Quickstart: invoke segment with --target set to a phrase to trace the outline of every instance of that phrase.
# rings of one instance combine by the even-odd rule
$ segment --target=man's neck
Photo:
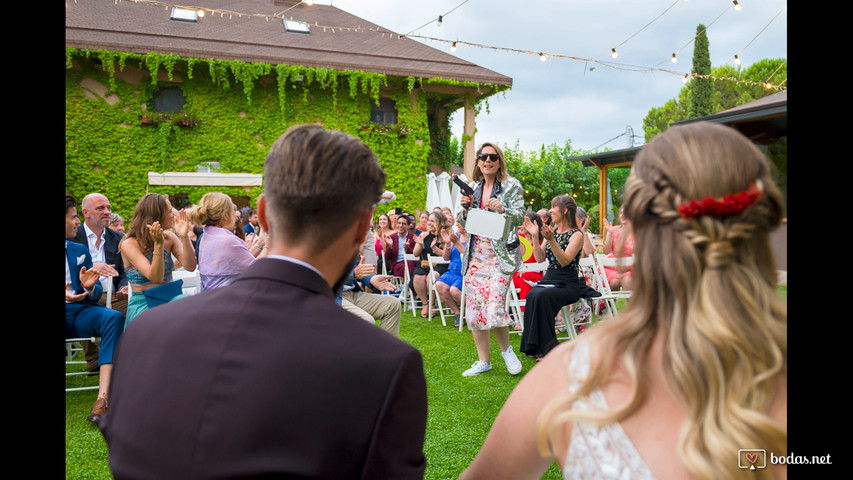
[[[93,226],[87,222],[86,221],[85,225],[89,230],[99,237],[104,233],[105,229],[106,228],[98,225]]]

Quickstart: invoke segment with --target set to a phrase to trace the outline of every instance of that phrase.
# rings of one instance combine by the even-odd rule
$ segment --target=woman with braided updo
[[[637,156],[624,189],[624,212],[635,233],[632,299],[616,318],[592,326],[579,339],[559,345],[525,376],[508,399],[476,459],[461,478],[538,478],[555,459],[567,478],[746,478],[785,478],[787,469],[744,449],[764,449],[766,455],[786,456],[787,426],[787,309],[776,293],[775,263],[768,234],[779,225],[783,214],[782,196],[771,178],[766,157],[752,142],[732,128],[703,121],[669,128],[646,145]],[[504,448],[509,439],[521,448]]]

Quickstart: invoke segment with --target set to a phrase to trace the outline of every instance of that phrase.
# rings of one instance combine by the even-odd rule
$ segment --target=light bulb
[[[673,53],[672,56],[672,60],[671,58],[672,63],[677,63],[677,60],[676,53]]]
[[[441,26],[443,18],[441,15],[439,15],[438,20],[438,26]]]
[[[734,62],[739,65],[741,61],[740,60],[739,56],[736,53],[734,56]]]
[[[545,62],[547,58],[545,54],[544,53],[540,53],[539,56],[541,61],[544,62]]]
[[[737,0],[733,0],[734,7],[737,11],[741,10],[742,7],[741,6]]]
[[[689,79],[689,78],[688,74],[685,74],[683,78],[683,82],[684,84],[688,83]]]
[[[303,2],[307,4],[309,6],[313,5],[314,1],[315,0],[303,0]]]
[[[611,49],[612,53],[612,58],[617,58],[618,56],[618,55],[615,48],[613,48]]]
[[[453,42],[451,47],[451,51],[455,52],[456,50],[456,42]]]
[[[769,89],[773,88],[772,87],[771,83],[767,82],[765,84],[765,88]]]
[[[204,10],[199,9],[197,12],[198,17],[202,18],[205,15]]]

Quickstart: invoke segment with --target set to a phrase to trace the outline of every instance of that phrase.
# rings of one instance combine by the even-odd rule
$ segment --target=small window
[[[158,112],[165,113],[182,111],[185,103],[184,96],[180,88],[174,87],[164,87],[154,94],[154,110]]]
[[[284,19],[284,25],[286,31],[291,33],[310,34],[310,29],[307,22],[300,20],[288,19]]]
[[[187,194],[176,194],[170,197],[170,203],[173,208],[180,210],[186,207],[190,204],[189,199]]]
[[[378,106],[374,104],[371,110],[371,122],[379,124],[397,124],[397,113],[394,102],[392,99],[381,98]]]
[[[198,19],[198,13],[195,9],[191,9],[180,7],[172,7],[170,17],[171,20],[175,21],[197,23]]]
[[[221,166],[219,162],[213,161],[203,162],[197,165],[197,173],[218,173]]]

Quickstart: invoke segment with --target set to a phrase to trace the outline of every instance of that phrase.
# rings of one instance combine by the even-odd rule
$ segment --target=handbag
[[[148,308],[152,308],[162,304],[170,302],[175,297],[183,293],[182,286],[184,280],[178,279],[143,291],[148,307]]]

